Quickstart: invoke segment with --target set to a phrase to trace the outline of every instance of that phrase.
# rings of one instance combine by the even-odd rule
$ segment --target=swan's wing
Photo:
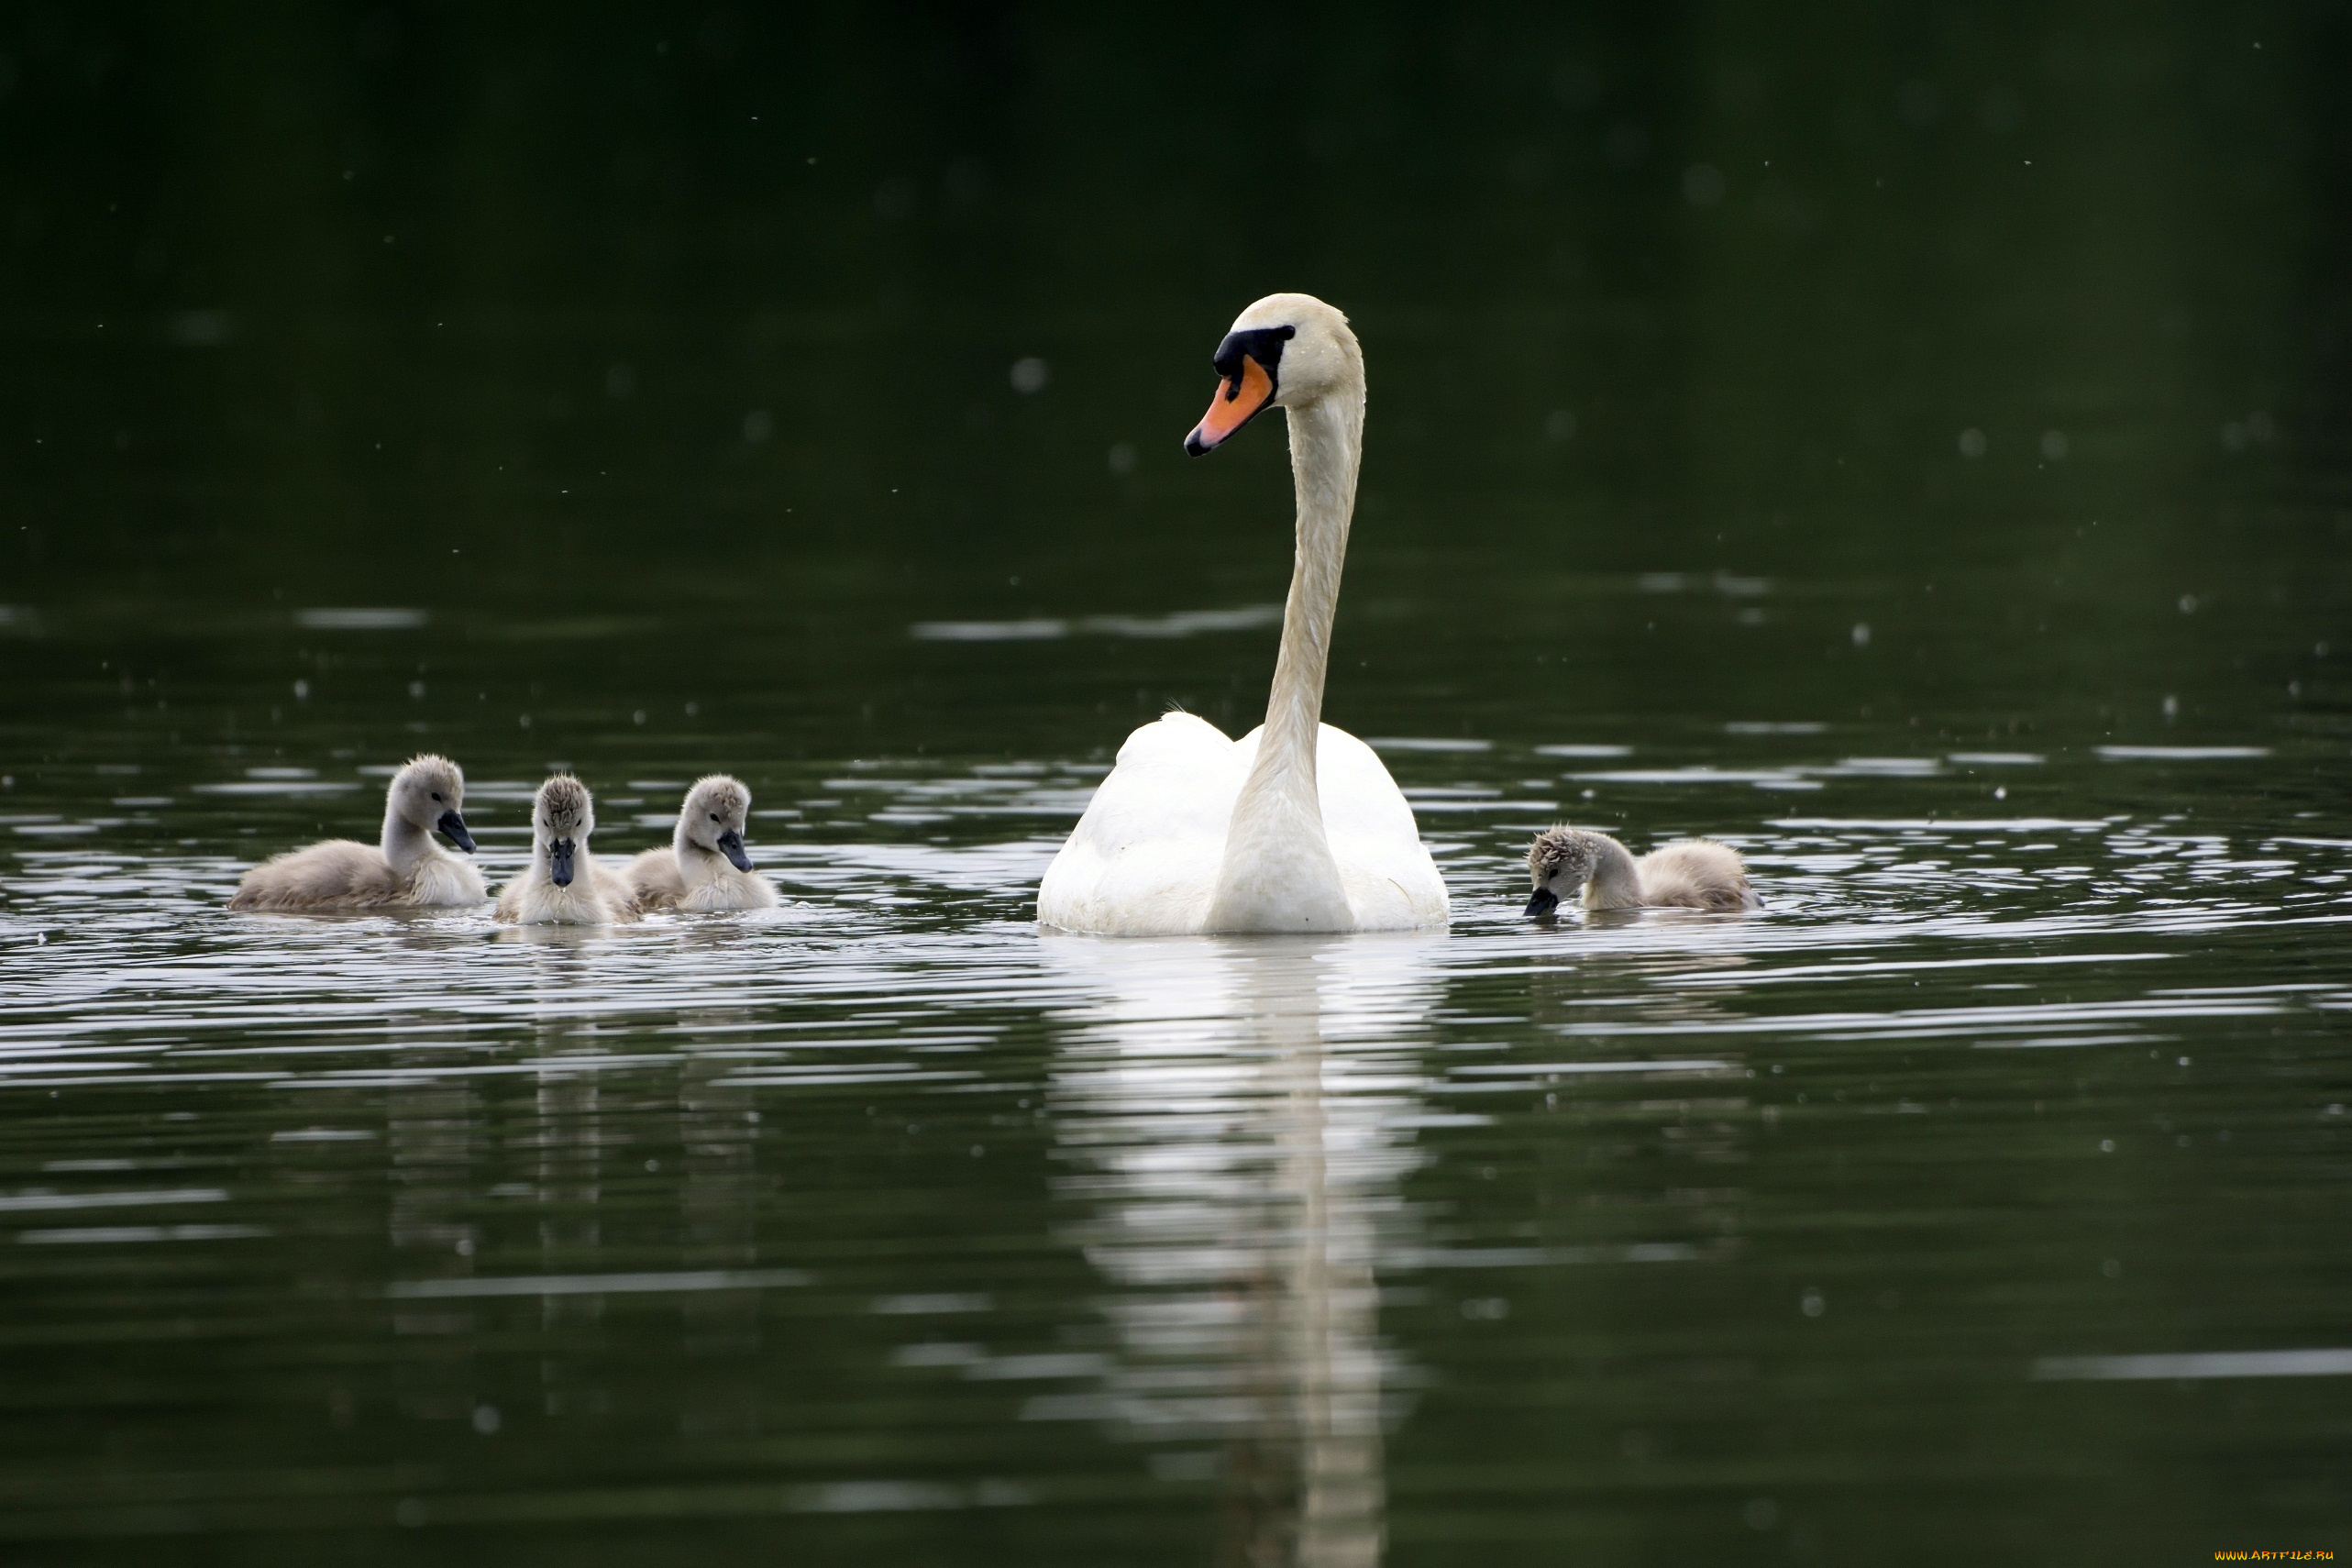
[[[1407,929],[1446,925],[1450,917],[1446,887],[1419,835],[1412,810],[1374,749],[1348,733],[1327,724],[1320,729],[1317,763],[1319,791],[1326,834],[1359,930]]]
[[[417,863],[397,900],[420,907],[460,907],[480,903],[489,896],[480,872],[470,862],[439,850],[437,846]]]
[[[396,891],[391,871],[378,848],[348,840],[328,840],[273,857],[246,873],[229,904],[232,909],[289,910],[359,908],[392,900]]]
[[[1754,899],[1740,856],[1728,845],[1706,840],[1683,840],[1668,844],[1642,857],[1639,864],[1645,902],[1652,905],[1696,908],[1728,911],[1761,906]]]
[[[1250,753],[1195,714],[1173,712],[1133,732],[1040,885],[1037,911],[1040,922],[1068,930],[1112,934],[1173,934],[1199,930],[1213,893],[1231,812]]]
[[[582,858],[587,861],[588,884],[610,910],[613,920],[617,922],[631,922],[641,919],[642,909],[636,891],[624,874],[614,870],[605,863],[583,853]]]
[[[658,848],[643,851],[629,862],[624,874],[641,907],[650,910],[675,907],[686,892],[673,848]]]

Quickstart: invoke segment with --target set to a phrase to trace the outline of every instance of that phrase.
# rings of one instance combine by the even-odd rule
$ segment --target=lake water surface
[[[2352,889],[2338,745],[1942,739],[1887,720],[1591,717],[1496,733],[1378,737],[1450,878],[1458,919],[1443,935],[1116,942],[1038,933],[1033,883],[1103,766],[1120,723],[1071,721],[1072,745],[980,750],[977,721],[924,745],[801,759],[717,738],[728,712],[583,724],[562,757],[599,787],[608,848],[660,842],[693,756],[729,761],[756,789],[754,852],[793,899],[778,912],[580,933],[498,929],[484,912],[319,920],[226,914],[240,866],[326,827],[367,834],[386,767],[337,743],[362,703],[334,690],[409,663],[436,624],[317,631],[328,673],[237,740],[154,734],[175,710],[260,698],[240,687],[116,703],[8,787],[2,915],[7,1533],[60,1559],[136,1537],[440,1554],[455,1540],[622,1562],[788,1540],[842,1555],[1338,1562],[1664,1543],[1818,1553],[1899,1535],[2015,1550],[2169,1543],[2222,1521],[2328,1520],[2343,1505],[2341,1443]],[[1527,834],[1565,814],[1649,838],[1704,827],[1744,850],[1768,903],[1762,915],[1520,920]],[[911,646],[1016,689],[1079,657],[1183,660],[1185,640],[999,639],[930,626]],[[522,866],[534,769],[477,762],[467,805],[493,877]],[[487,722],[448,739],[428,692],[414,743],[512,756]],[[1715,608],[1626,582],[1622,594],[1695,616]]]

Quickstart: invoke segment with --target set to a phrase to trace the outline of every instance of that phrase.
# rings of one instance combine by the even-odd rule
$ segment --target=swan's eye
[[[433,792],[430,798],[436,803],[443,803],[443,796],[438,792]]]
[[[710,815],[710,820],[715,823],[722,821],[719,813],[712,812]]]

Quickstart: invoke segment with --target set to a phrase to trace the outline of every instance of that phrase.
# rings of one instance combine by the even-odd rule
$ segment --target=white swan
[[[1586,908],[1598,911],[1662,907],[1695,908],[1727,912],[1761,909],[1761,901],[1750,884],[1741,856],[1728,845],[1706,839],[1677,839],[1636,860],[1622,844],[1607,834],[1562,826],[1540,834],[1529,847],[1529,865],[1534,891],[1523,912],[1531,916],[1549,915],[1581,889]]]
[[[670,847],[644,851],[630,862],[625,876],[641,907],[704,913],[773,908],[778,900],[771,885],[756,872],[742,840],[752,796],[745,786],[728,775],[711,775],[696,782],[686,794]]]
[[[488,897],[482,878],[473,865],[442,850],[430,837],[436,829],[468,854],[476,847],[462,818],[463,774],[454,761],[431,754],[416,756],[389,783],[380,845],[372,846],[348,840],[330,840],[273,857],[246,872],[227,907],[236,911],[328,911],[403,907],[446,907],[479,904]]]
[[[637,900],[624,878],[599,863],[588,850],[594,825],[592,798],[584,784],[569,775],[557,775],[547,779],[536,793],[533,811],[533,861],[525,874],[502,887],[494,911],[497,921],[518,924],[591,925],[639,921]]]
[[[1222,381],[1208,414],[1185,443],[1195,457],[1213,449],[1268,405],[1287,412],[1297,502],[1297,553],[1265,723],[1236,743],[1198,717],[1176,712],[1135,731],[1040,885],[1039,922],[1077,932],[1122,935],[1376,930],[1444,926],[1448,895],[1405,799],[1373,750],[1348,734],[1320,723],[1329,649],[1360,463],[1365,391],[1361,348],[1340,311],[1307,294],[1273,294],[1244,310],[1213,360]]]

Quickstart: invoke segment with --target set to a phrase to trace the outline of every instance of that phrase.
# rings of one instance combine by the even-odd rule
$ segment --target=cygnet
[[[642,852],[627,867],[626,877],[642,909],[706,913],[771,908],[778,901],[771,885],[755,871],[742,839],[752,798],[746,787],[728,775],[711,775],[696,782],[685,796],[670,847]]]
[[[1536,836],[1528,857],[1534,891],[1523,912],[1530,916],[1549,915],[1581,888],[1586,909],[1594,911],[1678,906],[1726,912],[1761,909],[1739,853],[1728,846],[1707,839],[1679,839],[1637,859],[1616,839],[1599,833],[1560,826]]]
[[[337,911],[403,907],[445,907],[478,904],[488,897],[482,878],[473,865],[441,849],[431,837],[436,830],[468,854],[477,847],[461,815],[464,782],[460,767],[445,757],[430,754],[416,756],[396,772],[388,788],[380,845],[342,839],[329,840],[274,857],[246,872],[228,906],[237,911]]]
[[[532,863],[528,870],[502,889],[495,912],[497,920],[510,923],[588,925],[635,922],[641,918],[636,900],[624,878],[596,861],[588,845],[594,828],[592,799],[585,784],[570,775],[557,775],[543,782],[534,800]]]

